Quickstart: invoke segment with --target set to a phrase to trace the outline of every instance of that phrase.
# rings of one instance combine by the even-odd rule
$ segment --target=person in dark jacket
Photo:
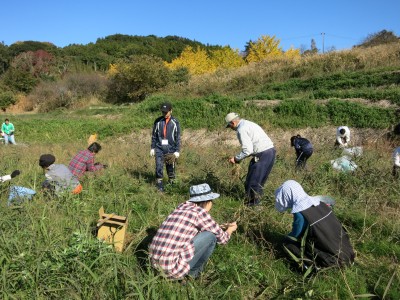
[[[299,135],[295,136],[291,136],[291,146],[295,148],[296,154],[296,170],[303,169],[304,169],[306,165],[306,161],[310,158],[313,153],[313,147],[311,143],[308,139],[304,138]]]
[[[164,191],[163,180],[163,172],[164,164],[165,162],[168,178],[170,183],[173,183],[175,176],[175,162],[179,157],[180,153],[181,133],[179,121],[172,116],[172,106],[170,102],[166,102],[161,105],[160,109],[163,115],[155,120],[152,131],[152,135],[150,156],[155,157],[156,167],[156,182],[158,190],[162,192]]]
[[[299,183],[293,180],[287,180],[275,192],[275,207],[280,213],[290,208],[294,218],[292,230],[284,240],[284,249],[290,256],[294,255],[298,258],[302,258],[302,267],[306,268],[313,265],[319,268],[333,266],[342,266],[351,265],[354,261],[355,255],[348,235],[339,221],[334,214],[330,205],[324,201],[327,196],[309,196],[303,189]],[[304,252],[302,254],[301,245],[301,241],[304,237],[306,239]]]

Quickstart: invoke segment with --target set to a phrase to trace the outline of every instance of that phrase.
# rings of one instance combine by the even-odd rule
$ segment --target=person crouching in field
[[[73,194],[79,194],[82,190],[82,186],[78,180],[65,165],[61,164],[54,164],[56,158],[51,154],[42,154],[39,159],[39,165],[44,169],[45,173],[46,180],[43,182],[42,187],[43,189],[53,195],[59,195],[67,191]]]
[[[392,173],[395,178],[399,178],[400,176],[400,147],[398,147],[394,150],[393,154],[392,159],[393,157],[393,168]]]
[[[237,228],[236,222],[219,226],[212,218],[209,213],[213,205],[213,200],[219,197],[219,194],[212,192],[208,184],[195,185],[190,187],[190,199],[186,202],[179,205],[166,219],[161,225],[151,243],[149,249],[152,266],[157,269],[171,279],[183,279],[187,275],[196,278],[201,273],[204,266],[213,252],[216,244],[226,244],[229,240],[232,234]]]
[[[79,179],[88,171],[93,172],[101,170],[107,167],[107,165],[102,164],[94,162],[95,155],[101,150],[101,146],[97,142],[93,142],[95,143],[90,144],[88,148],[84,150],[78,152],[72,159],[68,167],[71,172]]]
[[[335,148],[345,148],[349,146],[350,140],[350,131],[348,127],[346,126],[340,126],[337,128],[336,135]]]
[[[296,154],[296,170],[303,169],[305,169],[306,163],[306,162],[311,156],[313,152],[313,147],[311,143],[308,139],[304,138],[299,135],[295,136],[291,136],[291,146],[295,148]]]
[[[324,196],[309,196],[303,189],[299,183],[293,180],[287,180],[275,192],[276,201],[274,206],[280,213],[290,208],[294,218],[292,230],[284,241],[284,250],[292,257],[303,258],[302,267],[306,268],[313,265],[317,267],[342,266],[349,265],[353,263],[355,256],[349,237],[341,224],[334,214],[330,205],[323,202]],[[301,243],[305,237],[305,249],[303,254]]]

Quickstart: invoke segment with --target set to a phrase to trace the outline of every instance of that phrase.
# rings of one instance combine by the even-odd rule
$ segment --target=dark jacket
[[[180,136],[181,132],[179,122],[177,119],[172,116],[170,120],[167,125],[166,132],[166,137],[164,137],[164,129],[166,122],[164,116],[163,116],[156,119],[153,126],[151,148],[164,153],[165,154],[169,153],[180,152],[180,146],[181,140]],[[168,145],[162,145],[162,139],[168,139]]]
[[[342,266],[351,264],[354,260],[355,255],[348,236],[341,224],[334,214],[331,208],[322,202],[320,205],[311,207],[301,212],[302,214],[308,222],[309,226],[307,238],[308,252],[309,252],[308,256],[315,257],[316,261],[322,266],[328,266],[337,265]]]
[[[310,141],[305,138],[299,137],[300,138],[295,138],[293,144],[297,154],[303,152],[307,154],[311,154],[313,151],[313,147]]]

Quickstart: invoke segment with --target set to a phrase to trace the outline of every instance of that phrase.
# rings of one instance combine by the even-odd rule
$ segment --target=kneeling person
[[[150,256],[153,267],[163,272],[168,278],[175,279],[181,279],[187,275],[195,278],[199,275],[210,256],[214,250],[216,243],[221,244],[226,244],[229,240],[231,235],[237,228],[236,222],[223,225],[218,225],[209,214],[213,204],[212,200],[218,198],[219,194],[212,192],[208,184],[201,184],[190,187],[190,199],[186,202],[179,205],[166,219],[158,230],[149,248]],[[226,227],[225,232],[221,227]]]
[[[73,157],[68,167],[71,172],[80,179],[87,171],[94,172],[105,168],[108,166],[99,163],[95,163],[94,160],[95,155],[101,150],[101,145],[94,141],[86,150],[83,150]]]
[[[51,154],[44,154],[40,156],[39,165],[44,169],[45,173],[46,180],[43,182],[42,187],[45,190],[49,191],[58,195],[64,192],[68,191],[74,194],[79,194],[82,190],[82,186],[78,180],[65,165],[61,164],[54,164],[56,158]]]
[[[330,206],[323,202],[325,197],[321,196],[310,196],[305,192],[300,184],[293,180],[288,180],[281,185],[275,192],[276,201],[275,206],[280,213],[290,208],[294,218],[292,231],[286,238],[284,244],[284,250],[290,254],[294,255],[298,258],[302,257],[307,259],[303,262],[303,266],[306,267],[314,264],[318,267],[341,266],[349,265],[353,263],[355,255],[348,236],[341,224],[334,214]],[[301,253],[301,241],[304,236],[306,240],[305,253]]]

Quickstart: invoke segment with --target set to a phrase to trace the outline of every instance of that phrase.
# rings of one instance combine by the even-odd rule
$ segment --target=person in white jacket
[[[337,129],[336,136],[335,147],[338,148],[344,148],[349,146],[350,138],[350,131],[348,127],[346,126],[339,126]]]
[[[393,153],[392,159],[393,157],[393,169],[392,173],[394,177],[398,178],[400,174],[400,147],[396,147]]]
[[[275,160],[276,152],[272,141],[264,130],[257,124],[247,120],[241,119],[237,113],[231,112],[225,117],[226,127],[236,131],[237,136],[242,148],[238,154],[229,158],[229,162],[233,164],[239,163],[247,157],[251,157],[246,178],[245,186],[245,190],[247,201],[245,204],[248,206],[255,206],[259,205],[263,194],[263,188],[273,167]]]

